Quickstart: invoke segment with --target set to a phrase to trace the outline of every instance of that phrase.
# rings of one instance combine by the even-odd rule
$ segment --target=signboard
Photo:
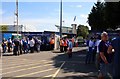
[[[4,25],[0,26],[0,31],[8,31],[8,26],[7,25]]]
[[[17,31],[17,26],[13,25],[0,25],[0,31]],[[19,25],[18,27],[18,31],[22,31],[23,29],[23,25]]]

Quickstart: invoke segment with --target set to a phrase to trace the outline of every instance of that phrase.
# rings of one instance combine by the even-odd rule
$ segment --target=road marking
[[[5,60],[7,61],[2,60],[4,61],[1,63],[5,65],[6,64],[8,64],[8,63],[6,63],[6,61],[8,62],[10,63],[9,64],[14,64],[19,62],[18,61],[21,63],[24,62],[32,61],[33,62],[37,62],[34,60],[22,59],[20,60],[16,59],[18,60],[14,59],[11,63],[11,60],[7,60],[9,61]],[[45,60],[44,59],[44,61],[45,61]]]
[[[54,70],[56,70],[52,68],[50,69],[49,69],[41,71],[36,72],[23,75],[17,76],[14,77],[23,77],[32,75],[40,73],[49,71]]]
[[[11,67],[0,69],[1,70],[3,70],[15,68],[23,67],[35,65],[41,64],[42,63],[37,62],[39,63],[36,63],[24,65],[17,66]],[[43,64],[49,63],[54,61],[49,61],[47,62],[43,62],[42,64],[45,63]]]
[[[48,77],[52,77],[54,75],[52,74],[50,75],[45,76],[38,78],[35,79],[43,79]]]
[[[34,69],[42,67],[49,66],[53,64],[48,64],[44,65],[38,66],[26,68],[14,71],[3,73],[1,74],[3,75],[13,73],[22,71],[27,70]]]
[[[3,64],[4,67],[15,66],[26,64],[38,63],[46,61],[47,60],[41,60],[41,61],[28,63],[22,62],[24,63],[17,64],[13,64],[5,66]]]
[[[58,67],[58,69],[52,77],[51,79],[55,79],[55,78],[59,72],[61,68],[62,68],[65,63],[65,60],[60,67],[59,69]]]
[[[50,77],[54,75],[52,74],[50,75],[42,77],[44,78],[45,77]]]

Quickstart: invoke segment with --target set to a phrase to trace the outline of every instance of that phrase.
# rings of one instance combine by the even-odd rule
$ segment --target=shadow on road
[[[65,63],[63,67],[61,69],[64,71],[61,73],[65,74],[63,73],[71,73],[76,74],[76,76],[72,75],[74,76],[65,76],[65,79],[92,79],[90,78],[95,79],[96,79],[97,75],[97,69],[96,69],[94,64],[85,64],[86,50],[81,50],[83,51],[73,52],[73,58],[69,59],[67,55],[68,54],[60,54],[53,58],[52,59],[54,62],[54,66],[55,68],[59,68],[60,66],[57,65],[58,62],[62,62],[65,61]]]

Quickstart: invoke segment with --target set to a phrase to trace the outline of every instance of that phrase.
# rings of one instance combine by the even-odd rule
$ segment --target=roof
[[[67,28],[72,29],[72,27],[70,27],[62,26],[62,28]],[[61,27],[58,25],[54,25],[58,28]]]

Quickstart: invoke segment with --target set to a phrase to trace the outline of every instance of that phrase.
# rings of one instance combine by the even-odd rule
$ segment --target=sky
[[[19,12],[19,24],[26,26],[23,28],[29,31],[58,31],[58,30],[55,26],[55,25],[59,25],[60,23],[60,3],[58,2],[19,2],[18,10]],[[63,26],[71,27],[71,22],[72,24],[75,16],[77,17],[75,23],[79,24],[77,25],[81,24],[89,26],[87,22],[88,15],[90,12],[95,2],[63,2]],[[0,8],[0,18],[2,18],[2,21],[0,21],[0,25],[1,24],[13,25],[15,20],[15,16],[14,14],[16,9],[15,6],[16,8],[15,2],[2,2],[2,6],[1,7],[3,8]]]

